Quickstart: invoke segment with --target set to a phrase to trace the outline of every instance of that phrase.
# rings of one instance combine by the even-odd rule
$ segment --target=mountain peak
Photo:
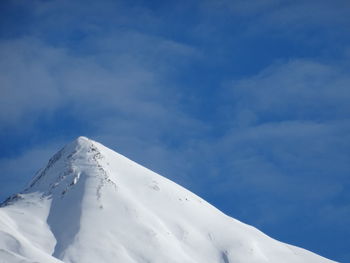
[[[79,138],[78,136],[76,140],[79,141],[84,142],[85,141],[89,141],[90,139],[88,137],[84,136],[79,136]]]
[[[73,142],[75,142],[80,145],[90,144],[94,142],[93,141],[87,137],[83,136],[80,136],[76,138]]]
[[[103,167],[105,165],[102,161],[103,157],[97,145],[97,143],[83,136],[80,136],[57,152],[48,162],[45,168],[39,170],[37,174],[24,191],[25,192],[40,192],[44,195],[60,195],[61,197],[67,193],[73,186],[77,185],[81,177],[90,177],[94,176],[99,178],[108,179],[107,173]]]
[[[66,152],[73,152],[77,150],[78,148],[81,149],[86,149],[86,150],[95,143],[94,141],[84,136],[79,136],[74,140],[69,143],[62,148],[62,151]]]
[[[333,262],[302,249],[273,240],[256,229],[227,216],[214,207],[186,189],[115,152],[100,144],[85,137],[79,137],[54,155],[49,161],[46,167],[40,171],[25,191],[4,203],[0,211],[0,258],[7,262],[88,263],[100,262],[105,263],[117,262],[132,263],[158,262],[189,263],[199,262],[204,263],[227,263],[231,262],[254,263],[266,262],[277,263],[329,263]]]

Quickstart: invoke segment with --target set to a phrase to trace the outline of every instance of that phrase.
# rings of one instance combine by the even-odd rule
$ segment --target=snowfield
[[[173,182],[149,170],[96,142],[84,137],[79,137],[51,158],[46,168],[42,169],[24,191],[7,199],[0,209],[0,263],[69,263],[229,263],[325,263],[334,262],[303,249],[274,240],[253,227],[238,221],[226,215],[199,197]]]

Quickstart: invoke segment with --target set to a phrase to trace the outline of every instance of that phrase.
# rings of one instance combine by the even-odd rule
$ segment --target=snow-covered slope
[[[96,142],[84,137],[80,137],[56,154],[22,193],[12,196],[1,205],[0,212],[0,263],[28,262],[53,263],[63,262],[78,263],[105,263],[109,262],[128,263],[259,263],[263,262],[280,263],[319,263],[333,262],[303,249],[279,242],[267,236],[253,227],[240,222],[224,214],[199,197],[171,181],[145,168]]]

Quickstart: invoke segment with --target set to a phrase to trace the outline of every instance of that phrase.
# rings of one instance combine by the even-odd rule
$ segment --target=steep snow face
[[[256,229],[227,216],[191,192],[96,142],[84,137],[80,137],[53,156],[45,169],[41,170],[25,190],[21,193],[11,197],[3,203],[0,212],[0,262],[34,262],[105,263],[112,262],[135,263],[215,263],[255,263],[259,262],[312,263],[333,262],[303,249],[285,244],[270,238]]]

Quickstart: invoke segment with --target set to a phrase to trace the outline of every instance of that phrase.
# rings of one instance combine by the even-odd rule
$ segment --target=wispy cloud
[[[232,84],[229,89],[232,94],[232,105],[236,114],[247,114],[254,115],[254,120],[258,122],[271,120],[276,121],[297,120],[307,120],[322,121],[340,119],[347,119],[350,109],[347,102],[350,95],[348,88],[350,82],[350,78],[345,70],[345,66],[334,66],[330,64],[325,64],[307,60],[293,60],[286,63],[279,63],[269,67],[258,74],[248,79],[239,81]]]

